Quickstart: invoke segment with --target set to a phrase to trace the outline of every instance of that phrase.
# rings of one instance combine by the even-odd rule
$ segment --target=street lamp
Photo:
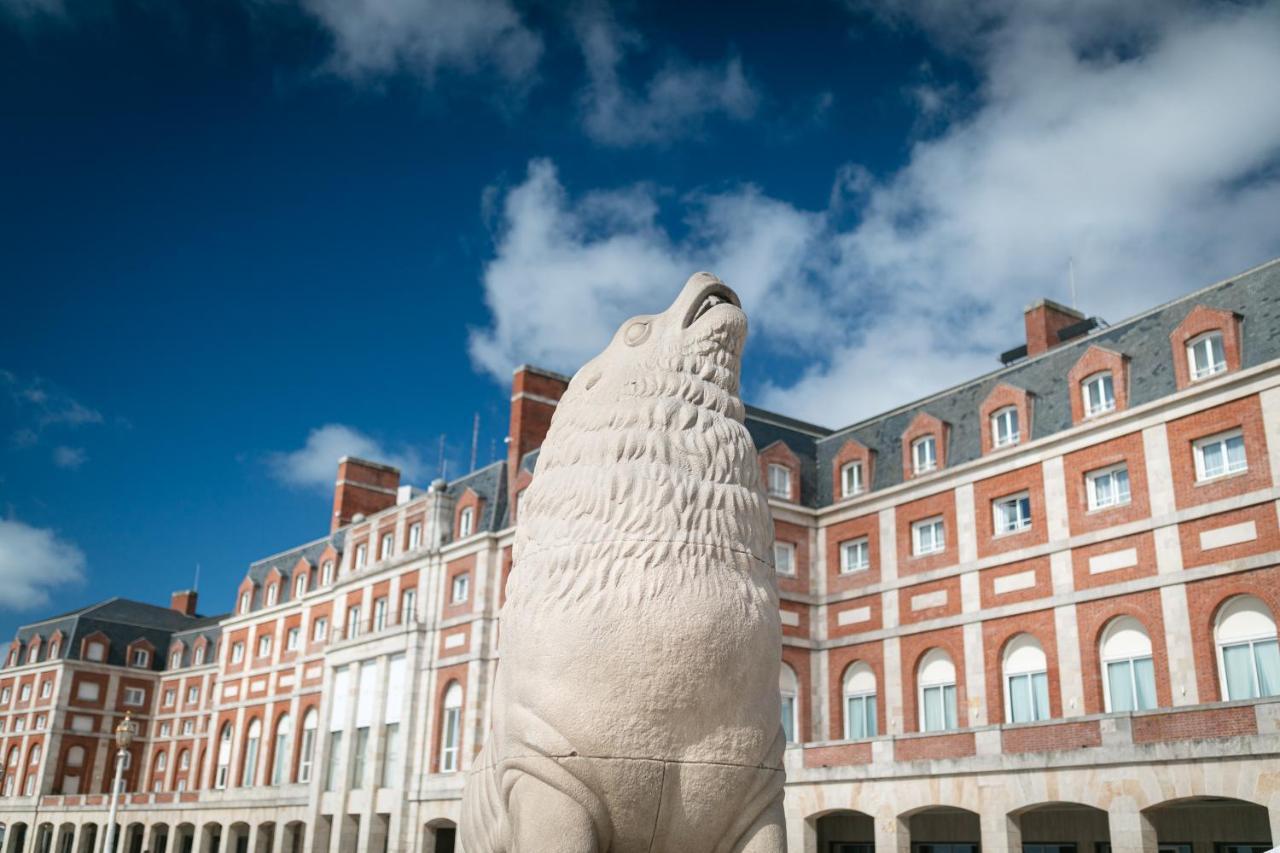
[[[103,846],[104,853],[115,853],[118,839],[116,816],[119,797],[122,792],[124,763],[128,755],[128,750],[138,730],[138,726],[132,719],[131,711],[127,711],[125,717],[115,728],[115,739],[117,748],[115,775],[109,812],[108,827]]]

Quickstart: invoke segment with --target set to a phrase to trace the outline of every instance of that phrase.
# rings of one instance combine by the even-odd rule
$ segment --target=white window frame
[[[993,447],[999,448],[1017,445],[1020,441],[1020,420],[1017,406],[1012,405],[1001,408],[991,415],[990,422],[992,441]],[[1002,438],[1002,425],[1004,429],[1004,433]]]
[[[1199,335],[1187,342],[1186,349],[1188,361],[1189,376],[1192,381],[1198,381],[1226,371],[1227,367],[1224,336],[1222,331],[1215,329]],[[1196,361],[1197,349],[1205,345],[1207,365],[1203,368],[1197,368]],[[1213,361],[1213,340],[1216,340],[1221,357],[1221,361]]]
[[[144,649],[137,648],[130,651],[130,666],[134,668],[145,668],[149,665],[150,659],[149,653]]]
[[[776,572],[785,576],[792,577],[796,575],[797,568],[796,563],[796,545],[789,542],[775,541],[773,545],[773,552]]]
[[[383,533],[381,538],[380,553],[380,560],[386,560],[394,556],[394,532]]]
[[[1122,462],[1089,472],[1085,474],[1087,503],[1089,511],[1105,509],[1128,505],[1131,501],[1132,480],[1128,475],[1127,462]],[[1111,490],[1113,497],[1108,498],[1105,502],[1099,496],[1097,483],[1104,478],[1108,478],[1111,482]],[[1123,472],[1126,486],[1122,497],[1116,487],[1116,474]]]
[[[334,578],[334,561],[328,560],[322,565],[321,580],[321,584],[326,586],[332,583]]]
[[[1116,407],[1115,378],[1111,370],[1103,370],[1089,376],[1081,382],[1081,391],[1086,417],[1093,417],[1114,411]],[[1094,384],[1098,386],[1100,401],[1096,408],[1092,402],[1090,390]],[[1104,392],[1109,383],[1111,392],[1108,398]]]
[[[103,643],[96,641],[87,644],[85,656],[86,660],[93,662],[104,662],[106,658],[106,647]]]
[[[863,463],[860,459],[843,464],[841,468],[841,479],[842,497],[848,498],[861,494],[864,490]]]
[[[373,630],[378,631],[385,629],[387,623],[388,601],[386,596],[382,596],[374,601]]]
[[[911,443],[913,473],[919,475],[933,471],[938,468],[937,437],[931,433],[915,439]]]
[[[1133,617],[1121,616],[1110,621],[1104,631],[1099,650],[1100,673],[1103,684],[1104,713],[1133,713],[1137,711],[1152,710],[1159,707],[1159,680],[1155,672],[1154,644],[1145,625]],[[1149,659],[1152,663],[1152,693],[1153,705],[1151,709],[1136,708],[1132,711],[1117,712],[1113,710],[1113,702],[1110,690],[1110,665],[1115,664],[1127,664],[1130,680],[1130,689],[1136,707],[1139,694],[1137,686],[1136,662]],[[1149,650],[1146,654],[1116,654],[1108,655],[1106,648],[1114,633],[1125,627],[1137,626],[1146,637]]]
[[[125,706],[134,707],[140,707],[145,704],[146,694],[145,689],[137,687],[127,686],[123,688],[123,697],[122,702]]]
[[[768,496],[790,501],[792,492],[792,473],[790,467],[776,463],[770,463],[767,468],[768,476]]]
[[[200,688],[194,684],[188,687],[185,701],[188,704],[198,703],[199,699],[199,694]]]
[[[300,640],[300,627],[295,625],[288,629],[286,635],[286,651],[295,651],[299,648]]]
[[[442,704],[442,712],[440,766],[440,773],[453,773],[459,770],[462,741],[462,720],[463,698],[461,686],[455,682],[447,688]]]
[[[993,527],[996,537],[1017,534],[1032,528],[1032,516],[1029,493],[1025,491],[992,500]],[[1012,526],[1006,523],[1006,519],[1002,517],[1002,511],[1011,506],[1014,511]]]
[[[279,583],[272,583],[268,585],[266,593],[266,602],[265,606],[269,607],[273,606],[278,602],[279,594]]]
[[[244,614],[248,613],[250,609],[251,599],[251,595],[248,591],[241,593],[239,604],[239,613]]]
[[[359,569],[364,567],[367,561],[368,548],[367,543],[361,543],[357,544],[355,555],[354,568]]]
[[[916,677],[919,726],[921,732],[940,732],[959,730],[958,677],[953,660],[941,650],[933,649],[922,660]],[[950,680],[925,680],[925,670],[933,659],[945,658],[953,672]],[[927,702],[932,691],[938,691],[938,698],[941,703],[942,721],[942,728],[930,728],[928,724]],[[948,719],[948,709],[954,715],[954,719]]]
[[[851,574],[870,570],[869,537],[863,536],[839,543],[840,569],[840,574]],[[860,553],[860,559],[856,561],[852,558]]]
[[[328,625],[327,617],[318,617],[312,624],[312,642],[320,642],[324,640]]]
[[[912,534],[913,556],[925,556],[940,553],[946,550],[946,539],[945,522],[943,516],[936,516],[913,522],[911,526]],[[926,528],[932,530],[937,527],[941,532],[936,535],[930,533],[930,546],[926,549],[922,534]]]
[[[461,572],[452,578],[450,586],[450,604],[453,605],[465,603],[469,600],[470,572]]]
[[[306,573],[302,573],[295,578],[294,589],[294,599],[301,599],[306,593],[307,581],[307,577]]]
[[[174,705],[176,701],[176,689],[170,688],[165,690],[163,697],[163,707],[170,707]]]
[[[193,666],[199,666],[204,664],[206,653],[206,647],[202,645],[196,647],[193,656]]]
[[[843,735],[845,740],[860,740],[874,738],[879,735],[879,714],[876,706],[878,687],[874,672],[865,661],[857,661],[850,666],[842,680],[842,688],[844,727]],[[855,734],[853,722],[854,714],[853,706],[857,703],[864,727],[872,730],[859,736]],[[861,676],[866,676],[862,680],[871,679],[870,687],[857,688],[851,685],[852,681],[856,680]],[[869,706],[872,726],[867,726],[867,707]]]
[[[1047,658],[1041,645],[1035,638],[1024,634],[1014,639],[1006,651],[1001,663],[1004,690],[1005,722],[1009,724],[1020,723],[1041,722],[1051,719],[1051,701],[1048,680]],[[1012,645],[1019,642],[1034,646],[1044,665],[1032,667],[1024,666],[1013,668],[1010,660],[1016,653]],[[1028,706],[1031,710],[1032,719],[1019,721],[1014,719],[1014,691],[1021,688],[1028,692]],[[1040,708],[1034,685],[1036,676],[1044,676],[1046,683],[1046,707]],[[1013,682],[1017,679],[1025,679],[1025,686],[1020,684],[1016,689]]]
[[[267,634],[262,634],[257,639],[257,644],[256,657],[266,657],[271,655],[271,635]]]
[[[414,550],[420,547],[422,540],[421,536],[422,530],[422,522],[416,522],[410,525],[408,533],[408,550]]]
[[[459,525],[458,538],[463,539],[471,536],[474,531],[474,507],[466,507],[461,512],[459,518]]]
[[[1206,482],[1246,472],[1248,468],[1247,447],[1244,442],[1243,431],[1240,427],[1202,438],[1193,442],[1193,453],[1197,482]],[[1222,471],[1214,474],[1207,474],[1204,461],[1205,449],[1219,444],[1224,462]],[[1233,469],[1230,464],[1227,449],[1227,443],[1236,438],[1240,439],[1240,445],[1244,456],[1243,465]]]
[[[232,644],[231,651],[231,663],[235,664],[243,662],[244,657],[244,644],[241,640]]]
[[[1262,674],[1259,669],[1257,646],[1264,644],[1277,644],[1278,638],[1275,617],[1264,602],[1251,594],[1236,595],[1222,607],[1214,625],[1214,642],[1218,665],[1220,691],[1224,701],[1267,698],[1278,694],[1262,694]],[[1231,696],[1227,665],[1225,657],[1226,649],[1247,647],[1251,669],[1251,696]],[[1220,635],[1225,617],[1234,610],[1238,610],[1243,604],[1272,622],[1270,628],[1262,627],[1258,630],[1224,639]]]

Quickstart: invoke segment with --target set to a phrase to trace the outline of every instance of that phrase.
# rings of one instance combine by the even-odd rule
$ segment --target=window
[[[295,600],[303,597],[307,590],[307,576],[304,572],[303,574],[299,574],[295,580],[294,589],[294,596]]]
[[[400,618],[403,623],[411,622],[416,620],[415,607],[416,609],[416,589],[412,588],[408,588],[403,591],[401,597],[401,603]]]
[[[52,688],[53,684],[52,680],[45,680],[41,685],[40,696],[42,699],[46,699],[50,697],[52,693]]]
[[[256,781],[256,773],[259,747],[261,735],[261,722],[255,717],[250,723],[247,732],[244,762],[241,783],[241,787],[253,787]]]
[[[167,767],[167,753],[163,752],[159,752],[156,761],[156,771],[163,772]]]
[[[295,651],[298,649],[300,640],[300,628],[295,626],[288,629],[286,636],[286,651]]]
[[[936,439],[932,434],[915,440],[912,444],[913,473],[919,474],[934,470],[937,466],[937,452]]]
[[[105,645],[99,642],[92,642],[87,645],[85,656],[87,660],[95,662],[101,662],[105,660],[106,654],[106,649]]]
[[[1006,645],[1003,661],[1005,692],[1006,722],[1019,723],[1047,720],[1050,715],[1046,657],[1038,641],[1028,634],[1019,634]]]
[[[329,560],[324,563],[322,567],[321,581],[322,585],[327,585],[331,584],[333,580],[334,564],[333,560]]]
[[[945,549],[945,535],[943,519],[939,517],[914,522],[912,526],[913,544],[913,554],[919,556],[940,552]]]
[[[182,722],[182,735],[187,736],[194,734],[194,721],[189,719]]]
[[[1222,696],[1229,701],[1280,695],[1280,648],[1277,643],[1277,631],[1274,619],[1266,605],[1256,597],[1243,595],[1232,599],[1223,607],[1216,621],[1215,630]]]
[[[83,746],[76,745],[69,748],[66,755],[66,766],[71,767],[82,767],[84,762],[85,754],[85,750]]]
[[[189,704],[193,704],[199,701],[199,686],[190,686],[187,691],[186,698],[186,702]]]
[[[1011,406],[1000,409],[991,416],[991,431],[994,447],[1004,447],[1018,444],[1020,440],[1020,433],[1017,407]]]
[[[176,651],[171,655],[170,664],[170,669],[176,669],[181,667],[181,651]]]
[[[176,690],[171,688],[166,690],[163,695],[163,706],[168,707],[174,705],[176,698]]]
[[[791,496],[791,472],[788,467],[777,464],[769,464],[768,469],[768,491],[771,496],[789,500]]]
[[[0,703],[7,704],[11,697],[11,687],[5,687],[0,693]]]
[[[277,786],[281,785],[288,781],[288,768],[290,760],[290,742],[292,731],[291,719],[287,713],[281,716],[277,723],[273,752],[273,765],[271,779],[271,784]]]
[[[77,699],[82,701],[95,702],[99,700],[101,687],[99,683],[94,681],[80,681],[77,687]]]
[[[414,523],[409,527],[408,536],[408,542],[407,546],[408,550],[414,550],[421,546],[422,523]]]
[[[385,560],[389,559],[393,556],[394,548],[394,533],[384,533],[381,539],[380,554],[380,560]]]
[[[779,686],[781,706],[781,724],[787,744],[798,742],[798,717],[799,700],[798,679],[793,669],[787,663],[782,663],[780,669]]]
[[[1103,679],[1105,706],[1106,712],[1129,712],[1156,708],[1155,682],[1151,643],[1146,631],[1136,619],[1127,616],[1114,619],[1106,629],[1101,646],[1101,657],[1104,673]]]
[[[995,500],[993,504],[994,524],[997,535],[1017,532],[1031,528],[1030,502],[1028,493],[1022,493]]]
[[[231,652],[231,663],[240,663],[244,657],[244,642],[237,642],[232,645]]]
[[[1128,504],[1130,500],[1130,484],[1126,465],[1123,463],[1086,474],[1086,489],[1089,510],[1095,510]]]
[[[355,568],[357,569],[361,568],[365,565],[367,558],[367,543],[360,543],[357,547],[355,555]]]
[[[329,750],[325,769],[324,788],[327,792],[335,790],[339,777],[339,771],[342,759],[342,751],[343,731],[332,731],[330,735]]]
[[[957,728],[956,679],[954,664],[944,650],[935,648],[926,653],[920,663],[918,674],[921,732],[945,731]]]
[[[56,640],[51,643],[49,650],[47,659],[52,660],[57,658],[60,649],[59,644]]]
[[[150,655],[146,650],[140,649],[133,649],[130,655],[130,666],[137,668],[145,668],[149,665]]]
[[[206,645],[201,645],[196,647],[193,660],[193,665],[198,666],[203,665],[205,661],[206,649]]]
[[[217,756],[217,766],[214,786],[218,789],[226,789],[231,757],[232,743],[231,725],[227,722],[221,730]]]
[[[474,521],[474,510],[470,506],[462,510],[459,520],[459,527],[458,538],[465,538],[471,535],[473,531]]]
[[[145,700],[145,692],[142,688],[132,687],[125,687],[123,695],[123,704],[127,706],[131,706],[135,707],[143,705]]]
[[[357,728],[352,756],[350,786],[353,790],[363,787],[369,739],[369,728],[367,726]]]
[[[244,614],[250,611],[251,595],[248,591],[241,593],[239,604],[239,613]]]
[[[840,543],[840,573],[848,573],[866,570],[869,568],[869,541],[867,537],[863,537]]]
[[[36,714],[34,727],[38,730],[42,730],[46,727],[47,721],[47,715],[43,714]]]
[[[86,733],[94,731],[94,725],[95,721],[93,717],[81,715],[74,715],[71,719],[70,727],[73,732]]]
[[[1204,481],[1245,471],[1248,468],[1242,431],[1236,430],[1198,440],[1193,445],[1193,449],[1197,480]]]
[[[262,635],[258,637],[257,650],[257,657],[265,657],[270,655],[271,649],[271,639],[270,635]]]
[[[327,619],[323,617],[317,619],[313,622],[312,637],[312,642],[320,642],[324,640],[327,629]]]
[[[1225,354],[1221,332],[1215,331],[1199,336],[1187,344],[1187,353],[1190,372],[1192,380],[1199,380],[1226,370]]]
[[[776,569],[778,573],[786,575],[794,575],[796,570],[795,563],[795,545],[787,542],[774,542],[773,551]]]
[[[179,759],[179,769],[185,771],[189,769],[190,765],[190,755],[189,751],[184,749],[180,752]]]
[[[387,620],[387,597],[381,597],[374,601],[374,621],[373,630],[378,631],[385,629]]]
[[[346,634],[347,638],[354,638],[359,636],[361,631],[361,610],[360,606],[356,605],[348,608],[347,613],[347,619]]]
[[[317,721],[317,712],[311,708],[304,717],[302,739],[299,757],[298,782],[303,783],[309,782],[311,778]]]
[[[863,491],[863,466],[861,460],[844,464],[841,469],[841,479],[842,497],[848,497],[856,495]]]
[[[866,662],[856,662],[847,669],[844,676],[845,738],[852,740],[876,737],[878,733],[876,711],[876,680],[874,672]]]
[[[443,703],[443,720],[441,731],[440,773],[456,772],[459,768],[459,759],[461,735],[462,689],[455,681],[447,688]]]
[[[30,700],[32,691],[32,686],[30,683],[21,685],[20,690],[19,701],[25,703]]]
[[[277,583],[272,583],[267,587],[266,596],[266,606],[273,606],[277,603],[279,586]]]
[[[1086,416],[1092,416],[1115,410],[1115,399],[1112,375],[1108,370],[1086,378],[1082,384],[1082,391],[1084,398]]]
[[[166,737],[170,736],[172,730],[171,727],[171,723],[165,722],[160,724],[160,737]]]
[[[34,644],[28,649],[27,659],[26,661],[28,664],[37,662],[39,648],[38,644]]]
[[[399,733],[399,723],[387,723],[384,727],[384,733],[383,742],[384,746],[381,771],[380,775],[380,787],[393,787],[395,780],[395,774],[399,766],[400,756]]]
[[[452,581],[450,602],[453,604],[463,603],[468,600],[469,592],[469,573],[465,572],[455,575]]]

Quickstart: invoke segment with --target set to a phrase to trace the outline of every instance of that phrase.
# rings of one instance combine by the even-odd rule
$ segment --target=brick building
[[[989,374],[837,431],[753,408],[747,413],[775,517],[784,640],[781,690],[789,739],[786,810],[793,853],[1259,853],[1280,838],[1280,516],[1280,260],[1110,326],[1045,300],[1026,308],[1026,341]],[[121,851],[452,851],[463,775],[482,743],[496,661],[496,630],[521,497],[566,378],[524,366],[514,374],[508,459],[424,490],[401,484],[396,469],[352,458],[340,462],[328,534],[250,565],[229,615],[197,617],[195,593],[176,593],[170,609],[116,599],[21,628],[0,671],[0,808],[4,849],[88,853],[101,847],[112,764],[111,729],[127,709],[141,725],[127,768]]]

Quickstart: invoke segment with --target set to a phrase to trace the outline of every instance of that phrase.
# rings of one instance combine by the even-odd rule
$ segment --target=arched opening
[[[304,853],[306,841],[306,825],[301,821],[291,821],[284,826],[280,842],[280,853]]]
[[[459,763],[461,740],[461,722],[463,699],[462,687],[456,682],[452,682],[446,690],[442,705],[443,722],[441,728],[440,773],[456,772],[459,768]]]
[[[845,671],[843,682],[844,738],[851,740],[871,738],[878,736],[876,701],[877,697],[877,685],[875,673],[865,661],[858,661],[851,664]]]
[[[934,732],[957,729],[956,670],[951,658],[942,648],[932,648],[922,656],[917,670],[919,731]]]
[[[219,846],[220,853],[248,853],[249,844],[250,826],[244,822],[234,822],[227,829],[225,844],[225,848]]]
[[[817,849],[823,853],[874,853],[874,820],[870,815],[854,810],[837,810],[823,815],[816,820],[815,827],[818,844]]]
[[[1020,842],[1022,853],[1103,853],[1110,849],[1109,817],[1106,811],[1083,804],[1067,802],[1040,803],[1009,814],[1011,830],[1019,837],[1010,837],[1011,848]]]
[[[799,699],[798,679],[795,672],[788,664],[782,663],[780,667],[779,686],[781,705],[781,722],[787,743],[798,743]]]
[[[1133,617],[1121,616],[1112,620],[1103,632],[1100,650],[1100,659],[1102,664],[1105,707],[1107,712],[1128,712],[1154,709],[1156,705],[1155,679],[1151,640],[1144,626]]]
[[[251,787],[256,785],[259,750],[261,739],[261,721],[255,717],[249,724],[246,735],[242,767],[241,787]]]
[[[59,825],[57,839],[54,849],[59,853],[74,853],[74,845],[76,825],[70,822],[65,822]]]
[[[423,849],[426,853],[454,853],[456,842],[456,826],[452,821],[445,819],[437,819],[429,822],[424,826]]]
[[[303,718],[303,730],[299,753],[297,781],[301,783],[307,783],[311,780],[314,756],[316,733],[318,722],[318,715],[316,709],[310,708]]]
[[[277,721],[273,749],[271,779],[271,784],[277,786],[290,782],[289,766],[291,751],[290,746],[292,734],[292,721],[288,713],[283,713]]]
[[[1144,810],[1143,815],[1150,823],[1156,837],[1160,853],[1267,853],[1273,846],[1268,808],[1235,798],[1205,796],[1168,801]]]
[[[231,724],[227,721],[220,732],[217,754],[217,765],[214,783],[214,788],[223,789],[227,787],[230,766],[232,747],[232,735]]]
[[[195,828],[193,824],[189,823],[180,823],[174,828],[173,837],[171,848],[172,853],[194,853],[195,847]]]
[[[145,849],[149,853],[168,853],[169,849],[170,835],[170,829],[167,823],[158,822],[151,825],[149,832],[149,839]]]
[[[145,826],[140,822],[132,822],[123,829],[120,843],[117,849],[122,853],[142,853],[144,840]]]
[[[1002,661],[1005,710],[1005,722],[1018,723],[1046,720],[1050,717],[1048,678],[1046,656],[1038,640],[1029,634],[1023,633],[1015,636],[1006,644]]]
[[[1277,642],[1277,630],[1274,616],[1264,602],[1254,596],[1240,595],[1229,600],[1219,611],[1214,628],[1221,695],[1224,700],[1230,701],[1280,695],[1280,647]]]
[[[979,817],[976,813],[965,809],[948,806],[932,806],[915,811],[904,817],[911,843],[911,853],[978,853],[981,835]]]

